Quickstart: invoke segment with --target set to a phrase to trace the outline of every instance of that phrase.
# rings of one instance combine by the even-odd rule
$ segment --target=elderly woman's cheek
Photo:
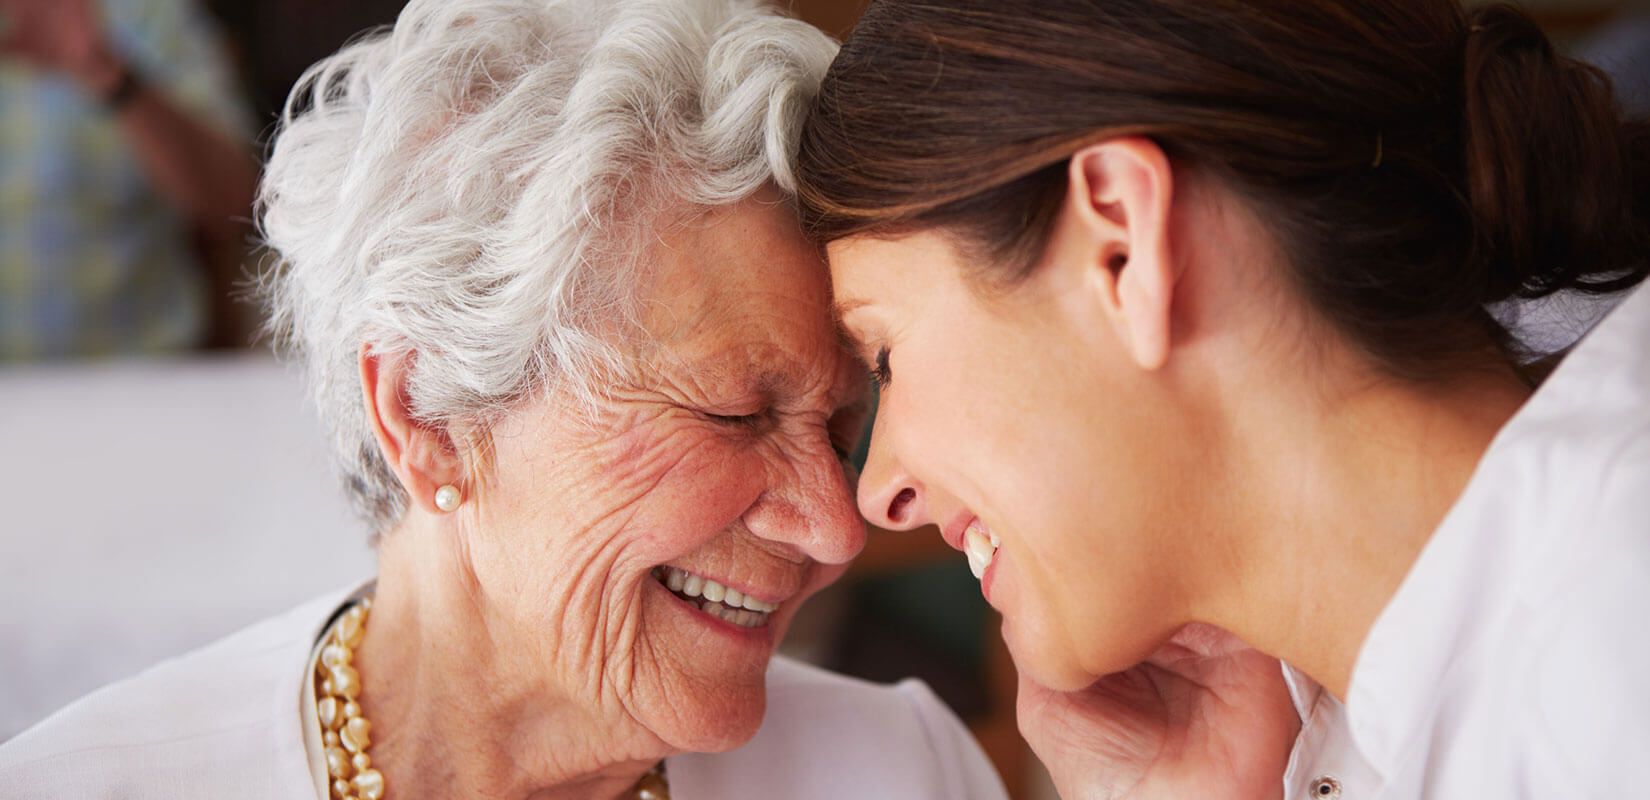
[[[616,455],[597,473],[595,490],[603,494],[614,518],[626,520],[625,528],[644,535],[653,553],[653,564],[662,564],[691,551],[733,525],[764,491],[765,470],[760,456],[744,436],[707,424],[684,423],[666,428],[630,432],[617,444]]]

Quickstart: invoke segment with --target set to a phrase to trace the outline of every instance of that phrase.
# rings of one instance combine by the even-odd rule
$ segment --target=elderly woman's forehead
[[[664,225],[643,256],[647,267],[643,325],[659,341],[725,336],[739,332],[738,326],[761,328],[776,336],[833,337],[828,271],[820,252],[804,238],[789,207],[760,197],[705,211],[677,224]]]
[[[656,357],[643,360],[672,382],[773,397],[800,397],[818,394],[833,394],[845,378],[844,366],[852,362],[852,357],[829,326],[803,333],[799,325],[764,327],[733,324],[705,325],[703,337],[667,342],[654,342]],[[782,328],[791,328],[796,335],[786,335]]]

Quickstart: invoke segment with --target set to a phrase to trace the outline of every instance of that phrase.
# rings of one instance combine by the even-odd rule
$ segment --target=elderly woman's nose
[[[794,546],[811,559],[823,563],[839,564],[851,561],[865,546],[866,526],[854,507],[854,496],[847,472],[827,447],[824,455],[807,457],[787,464],[776,470],[772,485],[746,517],[747,528],[756,536]]]
[[[860,477],[857,493],[858,506],[866,520],[879,527],[890,530],[910,530],[930,522],[923,491],[918,483],[903,467],[885,445],[886,438],[873,434],[868,457]]]

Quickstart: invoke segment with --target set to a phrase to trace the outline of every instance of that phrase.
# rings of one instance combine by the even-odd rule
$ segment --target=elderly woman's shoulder
[[[0,795],[36,798],[76,797],[179,798],[218,796],[232,790],[237,797],[292,797],[294,785],[313,794],[299,723],[300,686],[316,631],[342,599],[343,594],[318,599],[87,695],[0,746]]]
[[[750,798],[780,796],[803,798],[872,797],[994,799],[1007,797],[1001,782],[977,743],[950,709],[920,680],[910,679],[894,685],[881,685],[833,673],[778,656],[769,667],[766,717],[756,736],[747,745],[728,753],[683,756],[670,761],[671,783],[689,797]]]

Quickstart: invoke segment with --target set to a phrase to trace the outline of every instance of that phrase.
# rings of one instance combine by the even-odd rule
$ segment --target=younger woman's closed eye
[[[886,388],[891,383],[892,377],[889,362],[890,350],[886,347],[880,347],[874,359],[871,374],[871,379],[878,389]]]

